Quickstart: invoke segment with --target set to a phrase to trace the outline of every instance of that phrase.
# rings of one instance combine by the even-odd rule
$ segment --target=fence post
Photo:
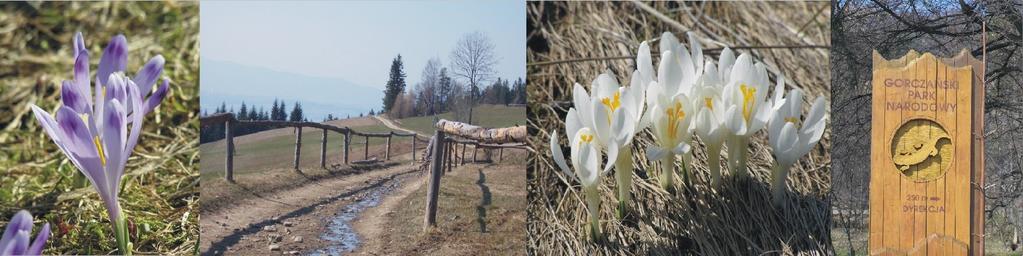
[[[416,160],[416,145],[417,137],[416,133],[413,133],[412,136],[412,161],[415,162]]]
[[[477,162],[477,154],[479,149],[479,145],[477,144],[478,145],[474,145],[474,150],[472,156],[472,161],[470,162],[474,163]]]
[[[295,130],[296,132],[296,145],[294,161],[294,170],[298,171],[299,169],[300,158],[301,148],[302,132],[302,128],[301,126],[297,126]]]
[[[503,149],[505,148],[499,148],[499,159],[498,163],[499,163],[503,161]]]
[[[364,136],[365,140],[365,146],[364,160],[368,160],[369,144],[369,136]]]
[[[460,165],[464,165],[465,163],[465,157],[467,144],[466,143],[462,143],[462,150],[460,156]]]
[[[385,155],[385,160],[390,160],[391,139],[392,138],[394,134],[393,131],[387,136],[386,140]]]
[[[321,168],[326,168],[326,154],[327,140],[328,132],[326,129],[322,129],[321,148],[320,160],[320,164]]]
[[[446,166],[447,168],[446,172],[451,172],[453,161],[453,154],[455,150],[453,142],[447,142],[446,140],[445,145],[447,148],[446,152],[447,154]]]
[[[226,180],[230,182],[234,182],[233,175],[233,159],[234,151],[233,134],[232,130],[231,119],[224,122],[225,128],[226,155],[225,164],[225,169],[226,173],[225,176]]]
[[[343,149],[343,158],[344,164],[348,164],[349,162],[349,147],[351,139],[351,130],[346,127],[345,134]]]
[[[443,165],[444,155],[444,143],[444,134],[440,131],[435,131],[434,142],[432,146],[432,151],[433,157],[431,165],[431,177],[428,189],[427,200],[427,207],[425,217],[424,231],[429,231],[430,228],[436,225],[437,198],[439,193],[439,189]]]

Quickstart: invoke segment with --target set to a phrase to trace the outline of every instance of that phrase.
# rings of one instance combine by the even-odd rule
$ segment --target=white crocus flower
[[[627,87],[621,87],[615,78],[608,74],[601,74],[592,82],[593,92],[591,97],[581,85],[575,84],[573,93],[574,103],[578,109],[573,120],[566,120],[566,127],[572,127],[576,129],[583,127],[589,127],[595,135],[594,142],[607,152],[609,161],[615,159],[616,177],[619,200],[618,216],[624,217],[625,206],[631,198],[632,176],[633,171],[631,143],[636,131],[644,129],[648,124],[647,118],[641,116],[643,111],[646,86],[641,83],[634,84]]]
[[[652,127],[656,144],[647,148],[648,159],[652,161],[661,161],[660,185],[666,190],[673,187],[675,155],[683,155],[685,160],[691,149],[691,139],[690,126],[692,117],[691,102],[685,94],[677,94],[672,97],[661,97],[655,100],[656,104],[650,106],[648,112],[652,122]],[[683,161],[682,168],[687,181],[691,180],[686,169],[688,161]],[[653,83],[648,91],[653,91],[664,88],[655,83]]]
[[[570,154],[574,172],[568,167],[560,146],[557,131],[553,132],[550,139],[550,146],[554,160],[559,167],[568,177],[572,177],[582,185],[582,187],[590,220],[590,233],[592,238],[596,240],[600,237],[599,214],[600,195],[598,190],[598,186],[600,182],[600,177],[608,171],[610,165],[604,168],[600,168],[601,155],[601,151],[595,139],[595,134],[587,127],[582,127],[570,135],[571,141],[570,145],[571,149]]]
[[[716,187],[721,184],[720,159],[721,149],[727,134],[729,133],[724,126],[725,119],[738,110],[734,105],[722,104],[723,103],[720,97],[720,88],[712,84],[705,83],[694,88],[694,93],[692,101],[697,114],[693,122],[693,129],[705,144],[707,148],[708,160],[708,164],[712,177],[712,185]]]
[[[785,182],[789,169],[798,159],[807,154],[820,139],[824,131],[826,121],[825,110],[825,101],[823,97],[816,97],[805,120],[800,121],[802,106],[802,91],[798,89],[791,90],[783,100],[780,96],[784,90],[784,83],[779,83],[776,88],[774,98],[777,105],[775,108],[776,112],[768,124],[769,142],[775,157],[776,163],[772,172],[772,190],[774,202],[780,206],[784,196]]]
[[[752,58],[749,54],[741,54],[730,69],[730,74],[726,81],[723,97],[727,104],[736,106],[738,110],[725,119],[725,126],[733,133],[727,138],[729,154],[728,166],[735,175],[747,175],[746,170],[750,137],[758,131],[764,128],[771,116],[772,102],[766,100],[769,83],[765,66],[761,63],[754,64]],[[779,81],[784,79],[779,77]]]

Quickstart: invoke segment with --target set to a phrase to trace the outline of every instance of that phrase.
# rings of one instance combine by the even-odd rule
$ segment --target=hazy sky
[[[357,2],[299,1],[275,2],[251,1],[246,2],[224,1],[202,1],[201,6],[201,58],[224,61],[317,77],[340,78],[358,84],[382,89],[387,80],[391,61],[399,52],[403,57],[409,88],[416,84],[429,57],[438,57],[447,67],[451,50],[462,35],[474,31],[481,31],[488,35],[495,45],[499,63],[496,69],[500,78],[513,78],[525,77],[525,4],[521,1],[378,1]],[[204,73],[218,71],[202,69]],[[203,83],[203,87],[217,85]]]

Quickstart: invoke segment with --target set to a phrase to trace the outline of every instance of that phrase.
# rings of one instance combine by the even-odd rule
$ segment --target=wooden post
[[[391,139],[393,136],[393,131],[387,136],[386,140],[385,155],[385,160],[390,160],[390,153],[391,143]]]
[[[454,147],[453,142],[445,142],[445,144],[448,149],[447,151],[446,149],[447,157],[446,163],[447,165],[447,171],[445,172],[451,172],[452,168],[454,151]]]
[[[503,161],[503,148],[499,148],[499,161],[498,161],[499,163]]]
[[[326,154],[327,140],[328,132],[326,129],[322,129],[321,145],[320,164],[321,168],[326,168]]]
[[[462,144],[462,150],[460,156],[460,165],[464,165],[465,163],[465,156],[467,144],[463,143]]]
[[[364,136],[365,140],[365,147],[364,160],[368,160],[369,144],[369,136]]]
[[[412,161],[415,162],[416,160],[416,152],[417,136],[414,132],[412,135]]]
[[[233,134],[232,129],[231,120],[224,121],[225,129],[226,155],[225,164],[225,170],[226,172],[225,176],[226,180],[230,182],[234,182],[233,175],[233,159],[234,151]]]
[[[472,156],[472,161],[470,162],[474,163],[477,162],[477,154],[479,150],[479,149],[478,145],[474,145],[474,150]]]
[[[343,158],[344,164],[348,164],[349,162],[349,149],[351,138],[351,130],[346,128],[344,135],[345,134],[343,149]]]
[[[437,197],[438,199],[439,190],[444,158],[444,148],[446,143],[444,141],[444,133],[437,131],[434,137],[434,142],[432,146],[432,150],[433,158],[431,164],[431,175],[427,197],[427,207],[425,217],[425,222],[424,231],[428,231],[430,227],[435,227],[436,223]]]
[[[300,158],[301,148],[302,132],[302,128],[303,127],[299,126],[295,128],[296,134],[296,145],[294,161],[294,170],[298,171],[299,169]]]

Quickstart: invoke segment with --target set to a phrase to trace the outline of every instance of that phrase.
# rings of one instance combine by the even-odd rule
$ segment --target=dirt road
[[[301,186],[289,187],[273,191],[262,192],[255,188],[250,188],[240,182],[236,184],[221,182],[218,186],[240,186],[242,191],[252,191],[253,195],[239,199],[204,201],[204,204],[211,203],[219,204],[210,211],[203,211],[201,223],[202,227],[201,248],[203,255],[255,255],[308,254],[329,245],[319,237],[327,231],[327,222],[341,211],[346,206],[359,201],[369,192],[380,187],[420,178],[418,172],[408,164],[401,164],[384,169],[374,170],[359,174],[321,177],[307,179]],[[303,175],[289,171],[280,171],[267,179],[288,179],[290,175]]]

